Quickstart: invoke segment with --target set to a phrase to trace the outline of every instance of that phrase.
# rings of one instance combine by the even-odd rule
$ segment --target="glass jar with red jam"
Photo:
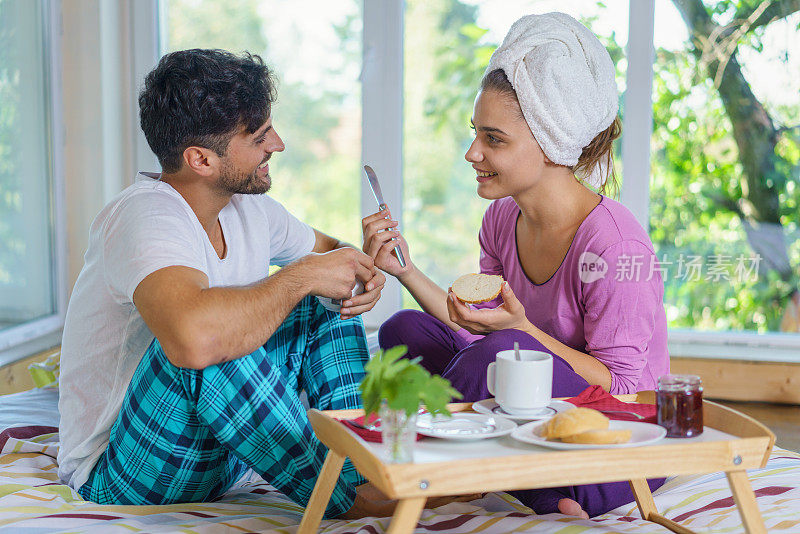
[[[657,417],[657,423],[667,429],[667,437],[680,438],[688,438],[700,435],[703,431],[703,412],[702,393],[703,389],[700,377],[693,375],[676,375],[670,374],[659,377],[656,395]]]

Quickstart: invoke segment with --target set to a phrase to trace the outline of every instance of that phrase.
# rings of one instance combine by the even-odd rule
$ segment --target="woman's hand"
[[[485,334],[504,329],[517,329],[525,331],[530,324],[526,317],[524,308],[514,294],[507,282],[503,282],[500,293],[504,302],[498,307],[491,309],[474,309],[457,298],[451,288],[448,293],[447,306],[450,320],[473,334]]]
[[[391,219],[390,210],[386,209],[365,217],[362,221],[363,243],[362,251],[373,258],[376,267],[398,278],[414,269],[406,241],[396,229],[399,223]],[[393,251],[398,245],[401,249],[405,262],[405,267],[401,267],[399,261]],[[397,237],[396,241],[390,240]]]

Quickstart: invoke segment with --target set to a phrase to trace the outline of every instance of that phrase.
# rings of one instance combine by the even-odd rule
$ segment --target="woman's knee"
[[[394,314],[379,327],[378,337],[380,348],[390,348],[397,345],[407,344],[406,335],[417,330],[427,314],[418,310],[400,310]]]
[[[553,356],[553,369],[552,396],[576,396],[589,385],[584,378],[577,374],[569,363],[548,349],[540,342],[527,333],[514,329],[507,329],[494,332],[486,336],[483,340],[476,342],[481,344],[480,353],[486,361],[486,365],[495,359],[498,352],[513,349],[515,341],[519,343],[520,349],[525,350],[535,350],[545,352]]]
[[[546,352],[552,354],[544,345],[529,334],[520,330],[514,329],[505,329],[493,332],[485,336],[483,339],[476,342],[481,344],[484,350],[494,356],[499,352],[505,350],[513,350],[515,342],[519,343],[520,349],[527,350],[537,350]]]
[[[485,372],[486,367],[492,362],[496,360],[497,353],[506,350],[513,350],[515,341],[519,343],[521,349],[528,350],[533,350],[534,347],[538,347],[536,340],[529,335],[521,331],[513,329],[507,329],[489,333],[484,337],[474,342],[460,354],[464,357],[459,359],[469,363],[472,367],[481,369]],[[537,348],[534,350],[542,350]]]

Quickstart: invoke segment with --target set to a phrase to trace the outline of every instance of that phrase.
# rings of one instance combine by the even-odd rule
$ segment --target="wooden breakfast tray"
[[[389,528],[388,534],[411,533],[416,526],[427,497],[629,480],[642,517],[678,533],[693,532],[658,513],[646,479],[686,474],[725,472],[747,534],[766,532],[746,470],[765,466],[774,442],[774,434],[759,422],[741,413],[710,401],[703,401],[705,431],[700,437],[686,439],[666,439],[654,445],[621,449],[554,450],[519,442],[508,436],[484,440],[462,442],[428,439],[416,443],[413,463],[392,464],[382,461],[382,444],[366,442],[333,418],[353,418],[363,414],[363,410],[319,411],[311,408],[308,415],[317,437],[330,449],[299,528],[298,534],[316,532],[344,462],[348,456],[359,472],[389,497],[399,501]],[[624,402],[655,403],[654,391],[614,396]],[[449,405],[452,412],[471,411],[471,402]]]

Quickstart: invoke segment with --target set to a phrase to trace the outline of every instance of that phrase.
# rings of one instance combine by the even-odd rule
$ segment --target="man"
[[[141,126],[162,167],[162,174],[140,180],[111,201],[93,221],[86,258],[69,303],[63,339],[60,386],[61,440],[59,476],[85,498],[103,504],[161,504],[208,500],[223,494],[250,468],[299,504],[306,505],[327,451],[314,435],[297,394],[304,389],[311,405],[324,410],[360,407],[358,387],[368,355],[360,314],[374,307],[386,280],[370,257],[302,223],[264,193],[270,189],[269,158],[285,148],[272,123],[271,106],[276,94],[270,72],[259,56],[212,50],[188,50],[166,55],[147,77],[139,98]],[[348,462],[336,486],[327,515],[366,513],[353,505],[360,478]],[[344,299],[340,315],[325,310],[314,296]],[[366,286],[362,295],[350,297],[358,279]],[[284,267],[268,277],[270,263]]]

